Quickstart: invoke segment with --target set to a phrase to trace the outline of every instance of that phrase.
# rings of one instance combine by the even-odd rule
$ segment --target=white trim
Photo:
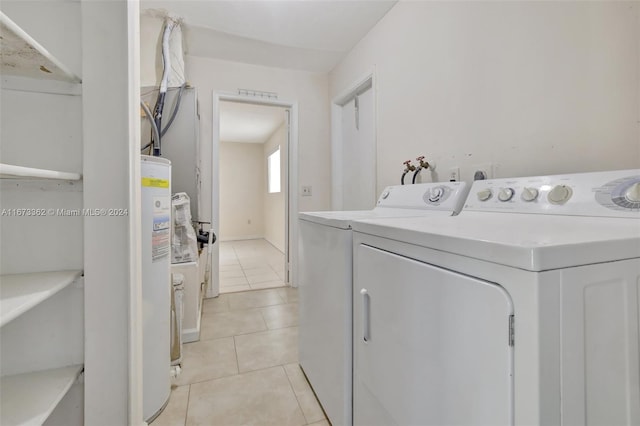
[[[343,179],[342,164],[342,157],[340,153],[340,148],[342,144],[342,127],[341,123],[342,107],[336,103],[332,102],[331,107],[331,210],[341,210],[343,206],[343,194],[342,183]]]
[[[291,231],[290,226],[290,219],[292,216],[290,214],[290,198],[291,189],[293,189],[297,201],[297,186],[291,186],[285,193],[285,232],[284,245],[283,249],[277,249],[284,253],[285,271],[283,279],[285,285],[287,284],[291,285],[292,281],[292,275],[291,271],[292,267],[291,256],[291,251],[294,246],[290,237]],[[285,123],[287,154],[287,165],[295,164],[297,165],[297,155],[295,159],[295,163],[291,161],[290,156],[292,151],[290,150],[292,136],[291,135],[291,110],[285,110]],[[289,182],[289,167],[285,167],[284,174],[284,178],[285,184]],[[271,244],[275,247],[272,241],[266,240]],[[297,215],[292,217],[297,219]],[[296,178],[297,176],[297,167],[296,168]],[[289,251],[287,251],[287,247],[289,247]]]
[[[139,117],[139,102],[141,98],[140,75],[140,11],[139,2],[127,2],[128,53],[129,113],[130,118],[129,133],[129,172],[131,184],[129,194],[129,278],[130,282],[129,297],[129,332],[128,339],[129,343],[128,384],[129,391],[128,416],[130,425],[145,425],[143,407],[143,314],[141,240],[141,159],[139,147],[141,146],[141,121]]]
[[[298,206],[298,194],[296,190],[298,186],[298,103],[294,101],[287,101],[246,96],[225,92],[214,92],[213,97],[212,158],[211,217],[212,227],[215,233],[219,236],[219,187],[220,183],[219,176],[219,155],[220,137],[219,133],[220,117],[220,101],[227,101],[281,107],[290,109],[290,122],[288,152],[288,186],[285,195],[285,202],[288,206],[288,218],[289,235],[288,250],[292,265],[290,281],[295,288],[297,273],[295,266],[297,266],[297,220],[289,220],[289,218],[297,218]],[[214,244],[211,253],[211,274],[207,290],[206,297],[216,297],[219,293],[219,244]]]
[[[378,132],[377,85],[374,67],[370,72],[356,80],[337,96],[332,100],[331,107],[331,180],[331,205],[332,210],[342,210],[343,206],[343,181],[341,148],[342,144],[342,109],[344,105],[356,96],[371,88],[373,90],[374,114],[374,147],[375,171],[371,189],[375,200],[377,193],[377,172]]]
[[[375,70],[372,70],[365,75],[358,79],[350,85],[345,90],[335,97],[332,103],[341,106],[343,106],[357,95],[365,91],[370,88],[373,88]]]
[[[281,145],[277,144],[266,157],[267,162],[266,166],[267,172],[267,188],[266,194],[278,194],[282,192],[282,171],[281,160],[282,156],[281,149]],[[276,172],[271,168],[271,157],[277,152],[278,154],[278,171],[277,169],[278,176],[278,180],[277,184],[278,186],[277,191],[275,190],[272,191],[272,174]]]
[[[53,170],[43,169],[13,165],[2,163],[0,163],[0,178],[31,178],[78,181],[82,179],[82,175],[79,173],[65,172]]]
[[[191,328],[189,329],[184,329],[182,332],[182,343],[189,343],[198,341],[200,338],[200,330],[197,328]]]

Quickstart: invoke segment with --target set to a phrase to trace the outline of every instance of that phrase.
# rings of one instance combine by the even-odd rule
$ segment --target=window
[[[268,162],[267,166],[268,176],[268,193],[277,193],[281,192],[281,184],[280,161],[280,146],[278,146],[274,152],[268,156]]]

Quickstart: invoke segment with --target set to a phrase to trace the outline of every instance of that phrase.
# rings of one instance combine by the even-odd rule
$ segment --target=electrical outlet
[[[312,187],[310,186],[302,186],[302,196],[311,196],[312,194]]]
[[[460,171],[459,167],[454,167],[449,169],[449,173],[448,180],[451,181],[459,181],[460,179]]]
[[[494,175],[494,169],[493,164],[489,163],[483,163],[485,164],[481,164],[475,165],[473,167],[473,171],[474,177],[477,172],[481,172],[485,175],[485,179],[492,179]]]

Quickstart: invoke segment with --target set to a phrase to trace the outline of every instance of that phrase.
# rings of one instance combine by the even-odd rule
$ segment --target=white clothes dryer
[[[480,181],[474,183],[462,212],[454,218],[398,218],[354,221],[354,355],[354,425],[640,425],[639,289],[640,285],[640,170],[622,171]]]
[[[387,187],[382,193],[374,209],[367,211],[336,211],[299,213],[299,224],[299,362],[332,425],[352,425],[352,251],[353,247],[351,225],[354,219],[415,216],[430,217],[450,216],[459,213],[470,187],[464,182],[445,182]]]

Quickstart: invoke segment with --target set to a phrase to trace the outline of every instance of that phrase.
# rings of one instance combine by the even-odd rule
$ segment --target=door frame
[[[220,204],[219,193],[220,183],[219,168],[220,156],[219,152],[220,146],[220,102],[225,101],[267,106],[281,107],[289,110],[288,146],[287,150],[288,162],[285,173],[285,283],[297,288],[296,280],[297,275],[294,265],[297,265],[297,221],[290,218],[297,218],[298,206],[298,199],[296,189],[298,185],[298,102],[259,97],[226,92],[219,92],[213,91],[213,107],[212,150],[211,164],[212,168],[211,203],[211,227],[214,233],[219,237],[220,225]],[[215,297],[219,295],[219,244],[213,244],[209,254],[211,263],[209,284],[205,297]]]
[[[356,80],[334,98],[331,103],[331,207],[332,210],[343,210],[343,177],[342,163],[343,161],[341,148],[343,143],[342,132],[342,115],[343,107],[356,96],[369,89],[373,90],[373,94],[374,147],[375,171],[371,189],[374,203],[377,197],[377,156],[378,148],[377,144],[378,140],[377,103],[377,92],[375,72],[375,68]]]

